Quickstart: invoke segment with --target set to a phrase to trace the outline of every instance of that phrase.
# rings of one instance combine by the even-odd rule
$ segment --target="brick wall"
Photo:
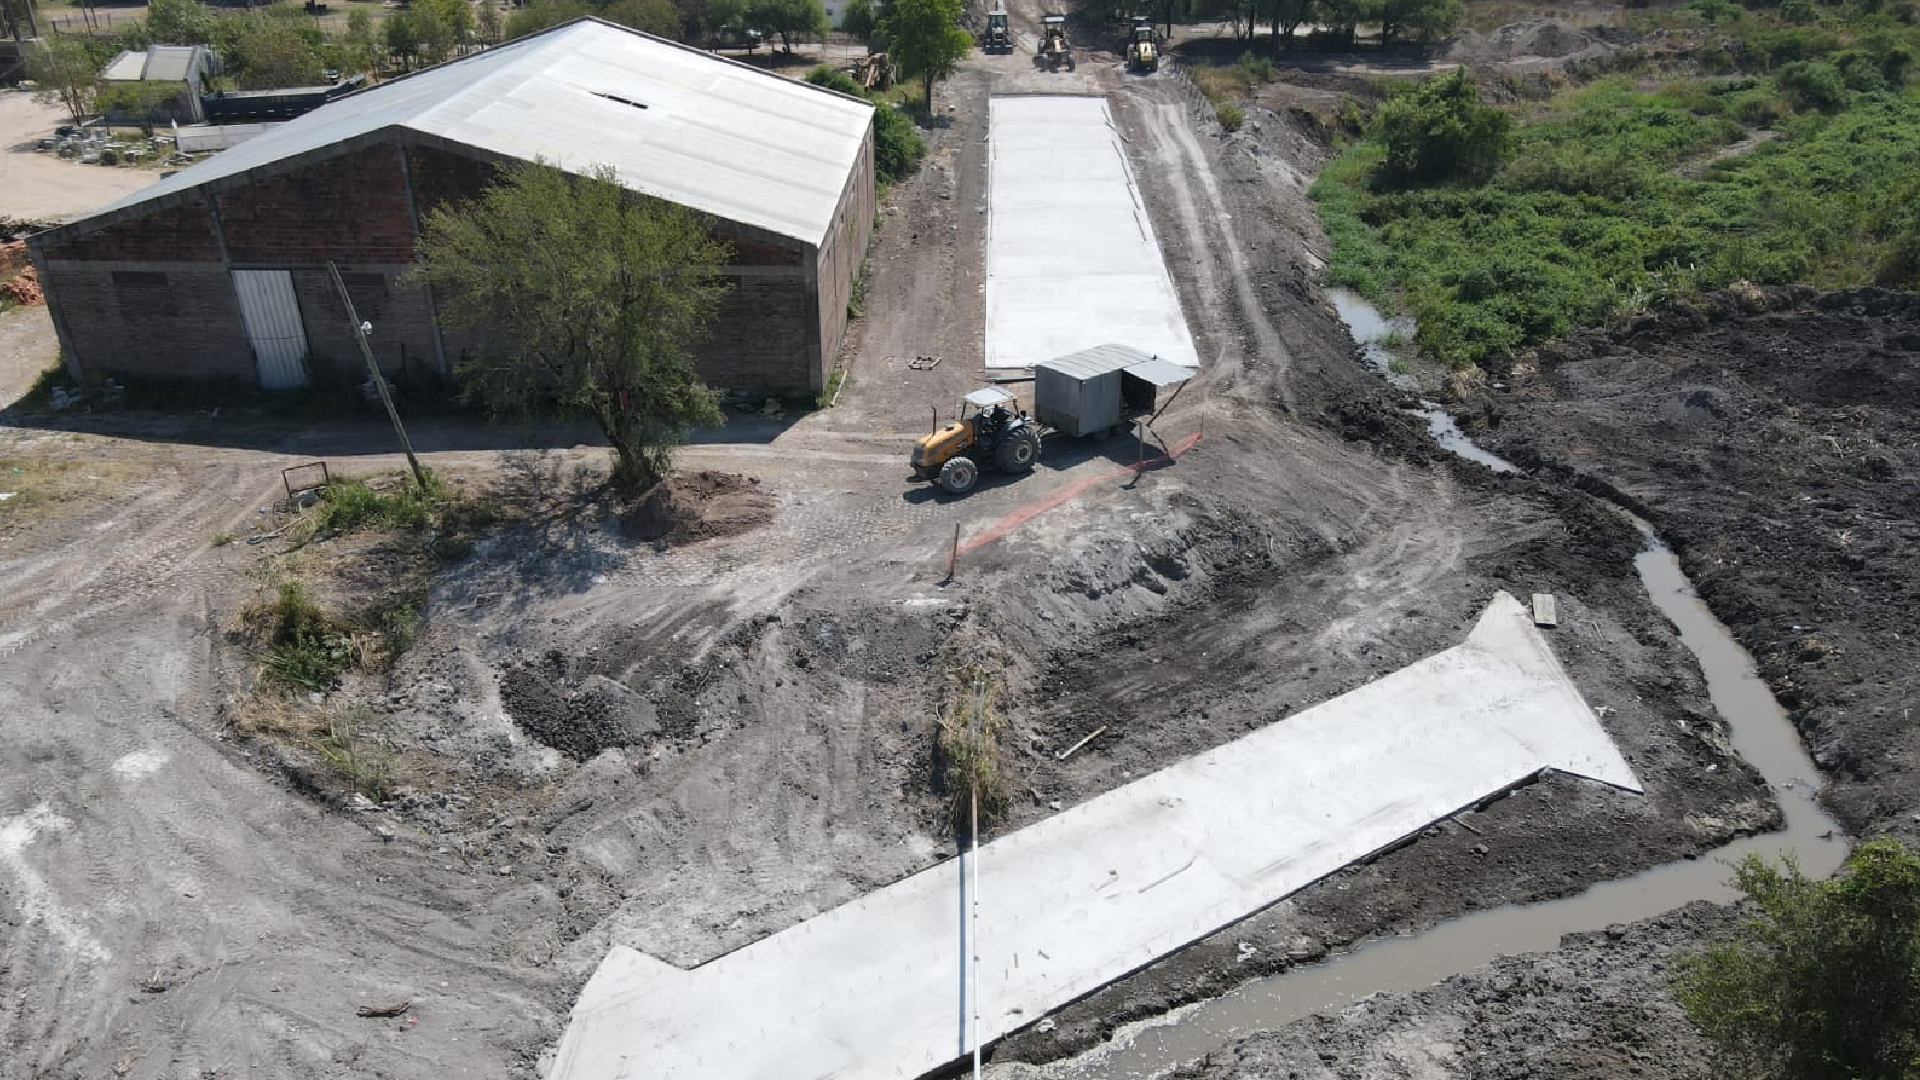
[[[358,317],[374,326],[368,343],[381,369],[396,381],[410,382],[425,378],[436,371],[431,310],[423,289],[401,285],[398,279],[407,266],[353,267],[339,267]],[[331,372],[315,370],[315,379],[341,379],[357,383],[364,379],[365,365],[337,290],[325,268],[294,269],[293,279],[310,355],[316,368],[331,368]]]
[[[431,210],[449,202],[471,200],[501,175],[498,167],[494,164],[432,147],[409,145],[407,151],[416,204],[423,223]]]
[[[147,378],[232,377],[250,381],[256,378],[254,357],[245,336],[231,279],[218,263],[102,263],[46,259],[39,268],[65,346],[82,358],[86,377],[93,381],[111,375]],[[115,280],[115,273],[146,275],[140,285]]]
[[[844,341],[854,281],[860,272],[872,234],[877,198],[874,165],[874,134],[871,127],[863,144],[860,160],[842,195],[833,226],[822,245],[818,260],[818,316],[821,340],[820,368],[812,374],[814,391],[824,388],[827,371],[835,364]]]
[[[703,381],[718,388],[764,391],[800,391],[808,389],[807,355],[812,299],[803,278],[796,276],[779,278],[753,277],[737,278],[714,323],[715,333],[699,354],[695,365]]]
[[[407,192],[398,154],[392,143],[378,143],[283,174],[260,178],[215,197],[230,259],[235,266],[284,267],[325,264],[329,259],[359,265],[394,265],[412,262],[414,247]]]
[[[45,254],[51,259],[121,261],[220,262],[220,254],[211,218],[203,203],[165,209],[115,224],[72,241],[47,248]]]
[[[422,290],[399,287],[393,279],[414,259],[414,236],[407,200],[410,173],[420,214],[450,200],[471,198],[497,175],[494,165],[431,147],[408,146],[405,171],[394,143],[384,141],[219,193],[214,197],[229,259],[236,268],[291,270],[312,360],[321,368],[351,372],[362,363],[324,263],[338,262],[361,318],[376,325],[371,341],[379,364],[390,372],[430,370],[436,361],[430,302]],[[211,216],[201,202],[122,221],[77,239],[36,249],[57,324],[89,379],[118,373],[148,376],[253,375],[254,364]],[[697,365],[703,378],[715,387],[808,392],[824,385],[824,362],[835,356],[844,332],[847,298],[870,232],[874,204],[870,134],[859,172],[849,183],[816,290],[808,288],[808,246],[717,226],[733,249],[729,273],[735,283]],[[443,327],[442,341],[449,366],[475,349],[471,336]],[[115,272],[166,273],[166,285],[115,283]]]

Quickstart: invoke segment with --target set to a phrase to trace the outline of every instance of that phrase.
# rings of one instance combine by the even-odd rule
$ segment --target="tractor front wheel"
[[[978,465],[968,457],[958,456],[949,460],[942,466],[938,478],[939,485],[950,494],[961,495],[969,491],[976,485],[979,475]]]

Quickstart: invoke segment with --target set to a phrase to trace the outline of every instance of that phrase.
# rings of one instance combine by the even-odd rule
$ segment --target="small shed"
[[[99,103],[111,123],[176,121],[194,123],[205,119],[199,98],[208,79],[220,71],[217,54],[203,45],[153,45],[139,51],[122,51],[100,74]]]
[[[1158,390],[1183,383],[1194,375],[1194,370],[1127,346],[1109,343],[1035,364],[1035,416],[1041,423],[1076,437],[1113,429],[1127,419],[1155,412]]]

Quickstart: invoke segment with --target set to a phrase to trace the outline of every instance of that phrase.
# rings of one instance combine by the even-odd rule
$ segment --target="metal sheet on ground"
[[[990,1041],[1451,813],[1551,767],[1637,791],[1639,783],[1516,598],[1497,594],[1466,642],[1329,702],[1165,769],[988,844],[980,851],[975,890],[962,860],[948,861],[688,972],[616,946],[584,990],[560,1048],[552,1080],[629,1080],[688,1077],[740,1080],[909,1080],[964,1056],[974,1035],[967,1022],[978,1006],[981,1041]],[[964,1000],[965,915],[976,902],[979,975],[974,1004]]]
[[[1030,368],[1034,363],[1109,342],[1118,342],[1188,367],[1198,366],[1197,354],[1172,281],[1104,99],[1094,97],[1021,96],[992,98],[990,109],[989,231],[986,258],[986,366],[990,369]]]

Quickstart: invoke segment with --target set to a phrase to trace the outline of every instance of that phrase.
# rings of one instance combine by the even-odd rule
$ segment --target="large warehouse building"
[[[421,220],[435,206],[476,195],[503,162],[543,160],[575,172],[609,164],[628,188],[704,212],[733,251],[732,289],[698,365],[707,383],[728,389],[820,390],[845,333],[848,303],[876,215],[871,105],[609,23],[585,19],[374,87],[323,107],[166,179],[85,219],[40,233],[30,243],[72,377],[237,378],[271,388],[297,387],[362,362],[326,263],[337,263],[383,367],[399,378],[449,372],[474,343],[438,321],[433,296],[398,279],[412,261]]]

